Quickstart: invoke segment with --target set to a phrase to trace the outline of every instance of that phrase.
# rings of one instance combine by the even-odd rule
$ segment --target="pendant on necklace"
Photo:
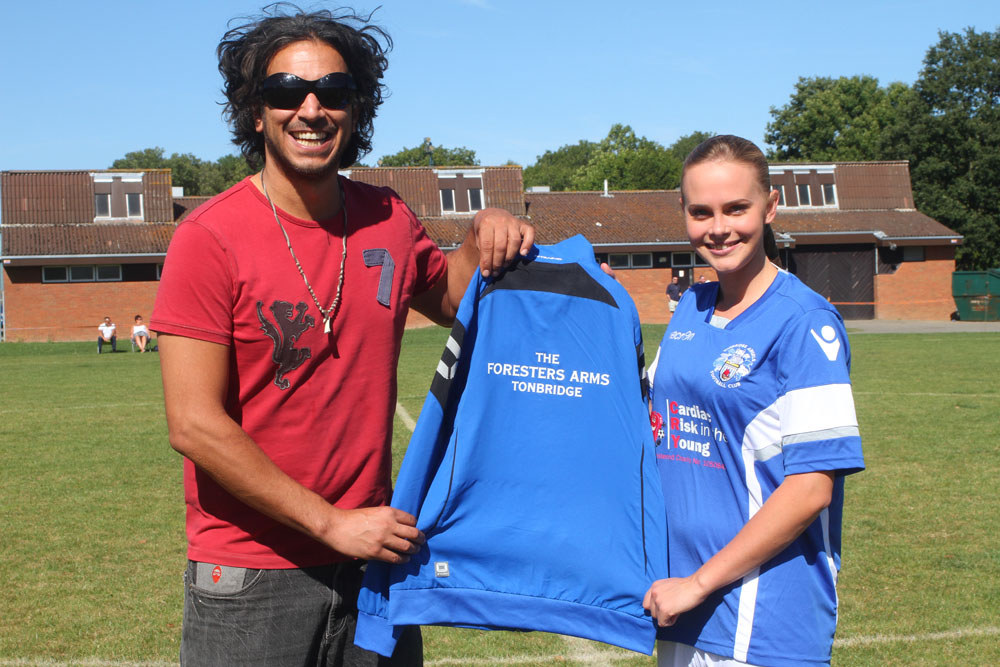
[[[325,318],[324,321],[324,333],[329,334],[330,334],[332,330],[330,318]]]

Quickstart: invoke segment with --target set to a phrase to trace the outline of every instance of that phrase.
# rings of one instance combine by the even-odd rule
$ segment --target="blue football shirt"
[[[681,299],[662,342],[652,374],[652,409],[664,418],[656,452],[666,504],[668,557],[670,577],[688,576],[730,542],[787,475],[815,471],[836,471],[832,504],[782,553],[736,582],[715,592],[700,606],[680,616],[676,625],[660,630],[658,637],[755,664],[790,665],[829,663],[837,615],[836,579],[840,564],[840,537],[844,475],[864,468],[849,375],[850,351],[842,320],[833,306],[790,274],[781,270],[765,294],[748,309],[721,328],[712,323],[718,283],[695,284]]]

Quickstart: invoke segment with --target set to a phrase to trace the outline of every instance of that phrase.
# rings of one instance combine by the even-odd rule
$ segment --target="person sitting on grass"
[[[150,338],[149,332],[145,324],[144,324],[142,316],[137,314],[134,319],[135,324],[133,325],[132,330],[131,339],[141,353],[146,351],[146,346]]]
[[[106,316],[103,321],[98,327],[100,334],[97,340],[98,344],[98,353],[102,354],[102,348],[104,343],[110,343],[112,347],[112,352],[116,352],[116,326],[111,320],[110,316]]]

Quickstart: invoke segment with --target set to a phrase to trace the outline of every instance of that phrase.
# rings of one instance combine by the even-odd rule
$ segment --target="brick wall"
[[[925,251],[925,262],[903,262],[894,274],[882,274],[875,277],[876,319],[927,320],[948,320],[952,312],[956,309],[951,289],[952,274],[955,269],[954,248],[949,246],[928,246]]]
[[[129,340],[135,314],[141,314],[148,325],[159,282],[135,282],[41,283],[41,268],[33,267],[4,267],[5,313],[5,337],[9,342],[84,341],[96,341],[98,334],[97,327],[108,314],[117,326],[119,345],[129,350]]]
[[[670,319],[668,300],[665,293],[667,285],[673,276],[671,269],[634,269],[616,271],[615,277],[626,289],[635,302],[641,322],[645,324],[659,324],[668,323]],[[703,274],[709,282],[716,279],[714,271],[708,268],[699,267],[692,269],[683,269],[691,274],[690,281],[693,285]]]
[[[6,340],[31,342],[96,340],[98,325],[106,314],[118,325],[119,338],[127,346],[134,315],[141,313],[148,323],[155,298],[158,282],[41,283],[40,267],[4,267],[6,330]],[[876,276],[876,319],[946,320],[955,309],[951,291],[951,274],[955,270],[954,248],[941,246],[926,248],[926,262],[904,262],[895,273]],[[642,323],[668,323],[669,319],[665,289],[672,273],[669,269],[618,270],[615,275],[634,300]],[[406,326],[412,328],[435,325],[418,313],[410,311]],[[706,268],[695,268],[692,283],[704,274],[708,280],[715,280],[714,272]]]

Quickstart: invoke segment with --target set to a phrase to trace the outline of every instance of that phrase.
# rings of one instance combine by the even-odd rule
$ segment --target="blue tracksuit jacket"
[[[579,235],[553,246],[539,246],[496,280],[475,277],[468,287],[400,470],[392,505],[415,515],[428,543],[405,565],[370,562],[359,604],[360,612],[355,643],[388,656],[395,646],[394,626],[434,624],[491,629],[539,630],[577,636],[651,653],[655,636],[654,622],[643,613],[642,598],[652,581],[666,576],[664,507],[647,410],[641,332],[635,305],[622,286],[602,272],[586,239]]]

